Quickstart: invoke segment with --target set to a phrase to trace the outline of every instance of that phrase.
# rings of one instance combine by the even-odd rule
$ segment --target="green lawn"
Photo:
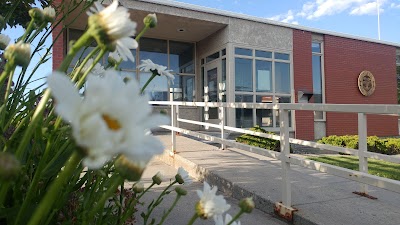
[[[368,166],[369,174],[396,180],[400,180],[400,164],[392,163],[380,160],[368,159]],[[319,157],[308,157],[308,159],[337,166],[354,170],[359,171],[358,157],[350,156],[323,156]]]

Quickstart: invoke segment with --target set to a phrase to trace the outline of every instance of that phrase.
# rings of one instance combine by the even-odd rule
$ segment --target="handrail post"
[[[225,109],[222,105],[222,107],[219,107],[220,114],[219,117],[220,115],[221,135],[221,139],[225,140],[224,139],[225,135]],[[225,150],[226,148],[224,144],[221,144],[221,150]]]
[[[171,125],[174,129],[177,125],[177,106],[173,105],[171,105]],[[176,131],[172,130],[171,133],[171,138],[172,144],[171,148],[170,153],[171,156],[175,155],[176,151]]]
[[[368,175],[368,158],[364,155],[367,151],[367,121],[366,114],[364,113],[358,113],[358,137],[359,135],[358,145],[359,167],[359,171],[363,173],[367,173]],[[366,184],[360,183],[360,194],[364,194],[367,195],[368,193],[368,185]]]
[[[289,130],[289,111],[286,109],[279,109],[280,133],[280,149],[281,153],[280,157],[282,168],[282,202],[275,203],[275,212],[284,217],[291,222],[293,218],[293,211],[297,211],[291,207],[291,192],[290,169],[290,153]]]

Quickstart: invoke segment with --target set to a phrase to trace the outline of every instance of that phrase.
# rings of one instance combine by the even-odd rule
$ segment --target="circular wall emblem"
[[[370,71],[362,71],[359,76],[358,79],[358,86],[361,93],[365,96],[369,96],[373,94],[375,90],[376,85],[374,76],[373,75]]]

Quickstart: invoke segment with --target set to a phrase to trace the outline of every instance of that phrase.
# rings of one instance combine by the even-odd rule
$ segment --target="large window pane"
[[[195,83],[194,76],[182,75],[175,75],[174,84],[173,84],[171,89],[170,89],[173,93],[173,100],[176,101],[188,101],[192,102],[194,98],[194,91]]]
[[[253,126],[253,110],[251,109],[237,108],[236,111],[236,127],[245,128],[249,128]],[[253,96],[251,95],[236,95],[235,98],[235,102],[252,103],[253,101]]]
[[[167,77],[165,76],[156,76],[146,88],[145,92],[150,96],[150,100],[153,101],[167,101],[168,99],[169,92],[168,91],[168,84]],[[140,87],[142,88],[151,76],[153,74],[149,73],[145,73],[141,72],[140,75]]]
[[[291,84],[290,79],[290,64],[288,63],[279,62],[275,62],[275,92],[278,93],[290,93]]]
[[[273,117],[272,110],[270,109],[257,109],[256,112],[256,124],[262,127],[273,127]],[[256,102],[259,103],[272,103],[273,97],[271,96],[256,96]]]
[[[253,76],[252,61],[253,60],[249,59],[236,58],[235,61],[235,90],[238,91],[246,91],[250,92],[253,91]]]
[[[171,41],[170,42],[169,46],[170,50],[170,69],[174,71],[172,72],[179,73],[194,73],[194,62],[193,64],[194,56],[194,45],[191,43],[187,43]]]
[[[317,55],[313,55],[312,58],[312,65],[313,85],[313,89],[314,103],[322,103],[322,82],[321,63],[321,56]]]
[[[272,90],[272,63],[268,61],[264,61],[256,60],[256,91],[259,92],[271,92]]]
[[[140,55],[140,60],[150,59],[151,60],[155,63],[164,66],[168,66],[168,60],[167,41],[165,40],[154,39],[148,38],[141,38],[140,43],[139,41],[140,52],[139,57]]]

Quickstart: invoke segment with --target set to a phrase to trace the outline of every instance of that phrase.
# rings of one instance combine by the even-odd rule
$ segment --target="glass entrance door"
[[[215,62],[210,63],[205,66],[204,87],[204,101],[207,102],[220,102],[221,100],[221,91],[220,87],[221,79],[221,71],[220,60],[215,60]],[[218,112],[218,108],[211,108],[205,107],[204,110],[204,119],[206,122],[218,124],[220,121],[219,122]]]

